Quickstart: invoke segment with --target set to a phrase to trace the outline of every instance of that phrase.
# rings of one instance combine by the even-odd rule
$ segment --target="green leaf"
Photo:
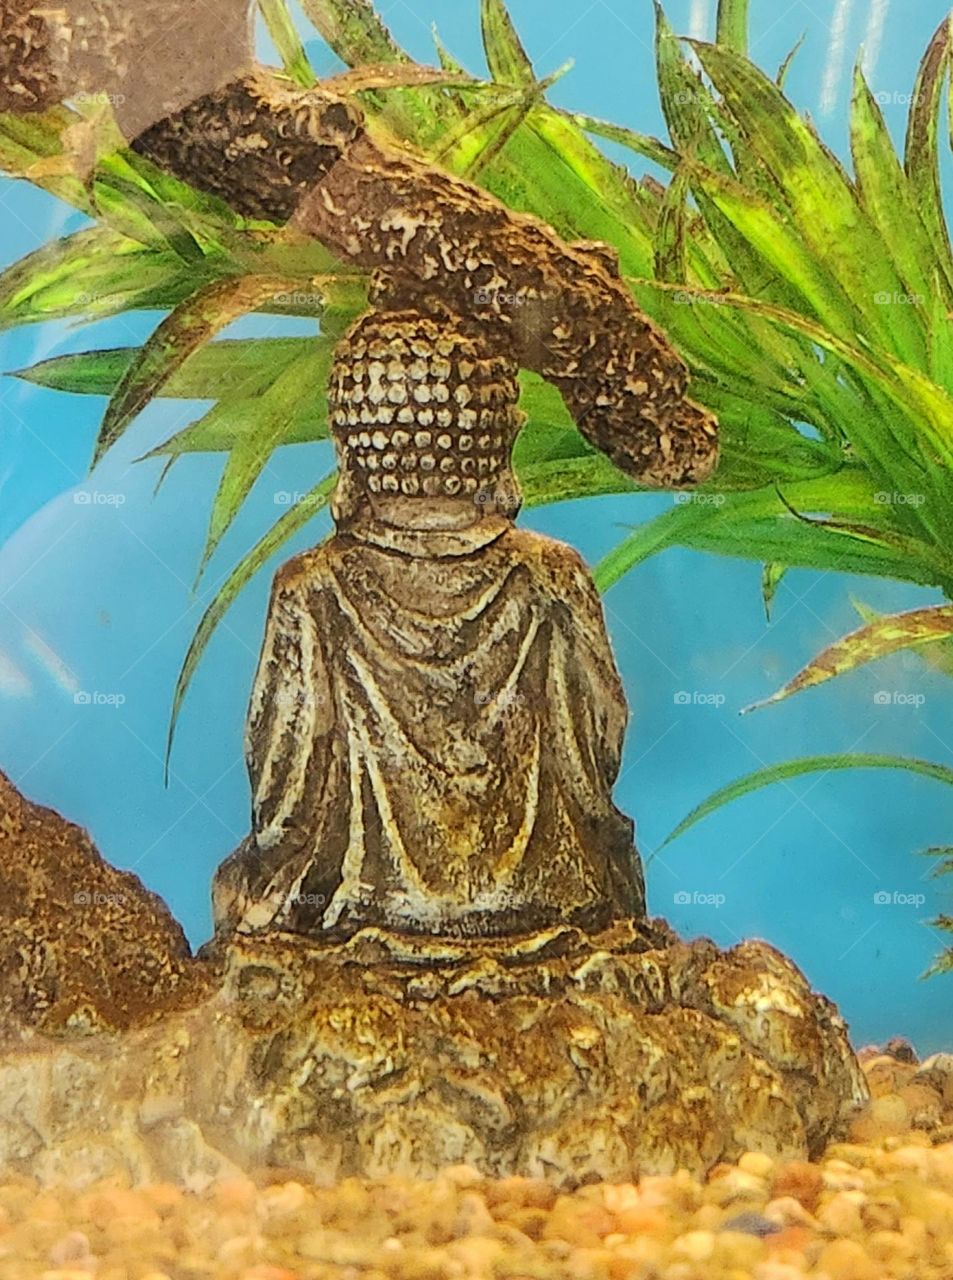
[[[717,18],[717,30],[716,39],[719,44],[724,45],[743,55],[747,54],[748,38],[748,14],[749,0],[719,0]]]
[[[851,328],[837,328],[841,337],[849,338],[858,327],[858,316],[863,315],[866,331],[896,357],[922,366],[926,355],[925,320],[921,304],[884,306],[880,298],[904,295],[904,287],[842,166],[771,80],[746,59],[722,46],[691,42],[752,152],[769,175],[788,209],[793,229],[813,260],[814,292],[829,298],[838,293],[846,305],[845,319]]]
[[[242,398],[254,399],[265,391],[276,375],[316,339],[309,338],[253,339],[224,339],[212,342],[193,354],[164,384],[157,394],[164,397],[203,400],[216,400],[235,396],[238,387]],[[49,389],[78,394],[112,396],[141,353],[141,348],[115,348],[54,357],[13,373],[20,379]]]
[[[925,562],[934,550],[926,543],[919,554],[907,545],[900,550],[888,542],[878,546],[870,534],[861,537],[852,531],[821,526],[791,514],[793,509],[812,511],[836,510],[859,517],[868,516],[875,502],[869,479],[857,470],[845,470],[839,474],[785,485],[783,498],[774,488],[739,494],[698,492],[679,496],[673,509],[638,527],[597,565],[594,575],[598,588],[603,592],[655,552],[675,544],[750,559],[764,559],[797,567],[873,574],[926,585],[937,585],[937,569]]]
[[[82,124],[82,116],[73,110],[59,106],[42,113],[20,115],[11,113],[0,113],[0,169],[12,176],[26,179],[83,212],[92,213],[92,204],[84,182],[73,174],[55,172],[55,166],[44,162],[67,159],[67,142],[70,129]]]
[[[852,155],[861,202],[881,236],[883,250],[891,254],[908,293],[926,299],[933,293],[935,276],[931,240],[921,218],[908,181],[894,147],[882,113],[858,67],[855,72],[850,122]]]
[[[106,226],[98,225],[51,242],[18,261],[0,275],[0,330],[59,318],[97,319],[134,309],[165,308],[176,303],[194,289],[194,272],[188,272],[179,258],[168,252],[149,250]]]
[[[408,56],[398,46],[368,0],[302,0],[302,7],[307,17],[341,60],[350,66],[400,61],[408,61]]]
[[[185,696],[210,639],[232,604],[247,584],[285,543],[327,505],[337,483],[336,471],[325,477],[298,503],[290,507],[263,537],[238,563],[225,580],[205,612],[189,646],[176,683],[170,716],[166,752],[166,778],[176,728]]]
[[[791,67],[797,55],[804,44],[806,37],[806,33],[802,35],[788,53],[780,65],[777,73],[776,80],[779,89],[783,90]]]
[[[658,139],[609,122],[579,113],[567,113],[576,126],[588,133],[626,147],[663,168],[673,172],[678,167],[679,159],[678,152],[669,147]]]
[[[912,96],[905,150],[905,169],[922,219],[931,238],[937,263],[945,280],[947,289],[953,287],[953,251],[943,204],[938,141],[939,123],[944,86],[949,79],[953,38],[953,14],[943,19],[931,40],[920,67]]]
[[[900,650],[933,642],[953,636],[953,605],[925,608],[880,618],[851,633],[823,651],[775,694],[746,708],[746,713],[781,701],[797,693],[820,684]]]
[[[914,758],[889,755],[865,754],[839,754],[800,758],[773,765],[749,774],[718,790],[693,810],[669,835],[660,847],[664,848],[700,821],[735,800],[776,783],[813,773],[826,773],[856,769],[895,769],[927,777],[953,787],[953,768]]]
[[[318,81],[309,60],[285,0],[257,0],[269,32],[281,59],[285,71],[294,82],[303,88],[312,88]]]
[[[483,43],[491,75],[496,82],[513,86],[535,86],[536,78],[532,64],[520,40],[503,0],[481,0],[480,10]]]
[[[874,466],[878,479],[893,485],[898,493],[918,497],[921,501],[900,503],[896,510],[912,527],[925,527],[941,547],[950,544],[951,482],[953,478],[953,398],[918,370],[883,352],[855,348],[809,318],[747,298],[722,295],[721,305],[734,306],[774,321],[783,328],[802,335],[839,358],[895,406],[895,412],[870,413],[852,433],[851,444]]]
[[[762,597],[767,621],[770,622],[775,598],[781,582],[788,571],[788,567],[782,564],[772,563],[767,563],[763,566],[762,577]]]
[[[551,76],[528,89],[515,91],[491,99],[468,114],[445,135],[433,158],[458,174],[473,180],[497,159],[540,101],[548,88],[566,72],[568,66],[560,69]]]
[[[333,344],[315,342],[286,368],[257,400],[241,402],[247,416],[228,456],[212,508],[207,539],[198,573],[199,578],[272,454],[286,436],[290,424],[301,410],[312,413],[317,422],[327,421],[327,387],[333,355]],[[232,404],[230,408],[233,414],[238,406]]]
[[[94,466],[121,436],[135,418],[157,394],[161,388],[191,355],[234,319],[250,311],[289,287],[288,282],[268,277],[243,277],[217,281],[198,290],[159,325],[123,378],[106,410],[95,448]]]

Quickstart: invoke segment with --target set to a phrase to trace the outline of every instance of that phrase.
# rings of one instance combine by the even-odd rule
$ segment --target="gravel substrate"
[[[936,1065],[918,1064],[902,1045],[893,1052],[865,1051],[865,1065],[876,1099],[857,1123],[852,1142],[831,1147],[820,1162],[780,1161],[749,1151],[734,1166],[720,1165],[701,1183],[683,1172],[624,1185],[592,1185],[564,1195],[542,1180],[516,1178],[489,1181],[470,1168],[449,1168],[433,1183],[394,1178],[377,1182],[347,1180],[330,1187],[307,1186],[279,1170],[189,1191],[167,1184],[135,1189],[110,1183],[78,1191],[41,1189],[25,1176],[0,1184],[0,1280],[353,1280],[713,1280],[795,1280],[803,1274],[831,1280],[953,1280],[953,1141],[945,1141],[946,1076]],[[935,1104],[918,1091],[933,1089]]]

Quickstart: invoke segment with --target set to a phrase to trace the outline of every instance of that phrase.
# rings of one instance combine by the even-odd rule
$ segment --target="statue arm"
[[[593,797],[602,793],[604,783],[613,784],[618,774],[628,719],[626,697],[607,634],[602,602],[582,559],[570,548],[558,547],[560,558],[555,584],[559,594],[558,622],[554,629],[550,680],[554,686],[552,693],[562,708],[557,720],[573,738],[572,750],[563,751],[564,758],[576,759],[595,783]]]
[[[296,581],[294,573],[281,570],[273,588],[264,643],[253,690],[246,732],[246,754],[253,795],[254,826],[259,847],[264,850],[280,843],[298,844],[309,828],[308,813],[315,801],[312,780],[325,774],[328,741],[333,729],[333,705],[323,648],[313,610],[315,585]]]

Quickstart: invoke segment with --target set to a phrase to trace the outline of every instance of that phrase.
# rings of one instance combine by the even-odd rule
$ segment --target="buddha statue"
[[[612,803],[628,711],[594,585],[578,554],[562,544],[514,526],[520,498],[509,458],[519,427],[517,364],[450,316],[370,312],[341,341],[330,383],[330,419],[340,464],[333,538],[287,563],[276,576],[250,713],[246,743],[255,810],[251,835],[219,870],[213,893],[218,934],[275,929],[341,938],[369,925],[409,933],[493,937],[570,923],[595,931],[617,918],[644,915],[644,888],[632,825]]]

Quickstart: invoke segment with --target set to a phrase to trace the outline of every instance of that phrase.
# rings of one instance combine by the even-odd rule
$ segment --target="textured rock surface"
[[[183,932],[159,897],[147,891],[136,876],[106,864],[83,831],[52,811],[30,803],[0,773],[0,1035],[20,1035],[35,1029],[50,1034],[126,1028],[156,1019],[169,1010],[197,1000],[204,987],[204,967],[193,961]]]
[[[0,1056],[0,1163],[49,1181],[82,1182],[118,1171],[137,1180],[171,1179],[198,1186],[238,1168],[280,1165],[326,1180],[351,1174],[430,1174],[462,1161],[488,1174],[545,1176],[564,1186],[599,1178],[617,1182],[641,1172],[700,1171],[752,1149],[791,1157],[819,1151],[842,1127],[865,1088],[840,1020],[828,1002],[812,995],[798,971],[765,943],[747,943],[726,954],[707,942],[679,943],[664,926],[625,925],[595,939],[567,929],[484,947],[477,960],[459,944],[415,941],[368,929],[336,948],[268,934],[242,939],[214,958],[220,975],[213,994],[190,1010],[167,1014],[159,1024],[118,1035],[20,1046]]]

